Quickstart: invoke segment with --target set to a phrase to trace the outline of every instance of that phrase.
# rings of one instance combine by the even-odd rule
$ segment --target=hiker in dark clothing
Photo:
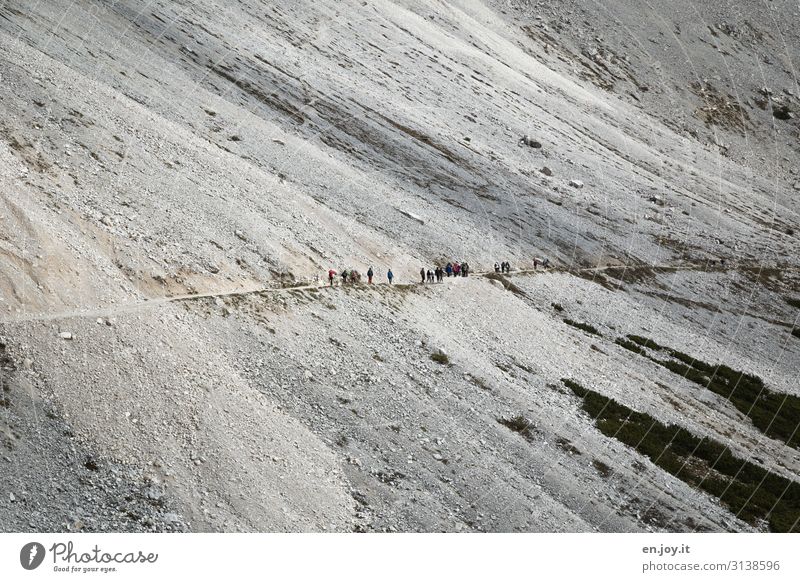
[[[453,266],[451,263],[447,263],[445,270],[446,270],[447,276],[448,278],[452,275],[453,271]]]
[[[374,275],[374,272],[372,267],[370,267],[367,272],[368,282],[368,284],[372,284],[372,280]]]
[[[469,266],[466,262],[462,264],[461,269],[461,270],[463,277],[467,277],[469,273]]]
[[[537,270],[538,266],[538,258],[534,257],[533,263],[534,265],[534,270]]]
[[[424,268],[421,268],[420,272],[421,278],[421,283],[423,283],[424,284],[426,280],[426,273]]]
[[[495,273],[500,273],[501,271],[501,266],[497,263],[495,263],[494,266]]]
[[[392,268],[390,268],[387,273],[387,277],[390,285],[391,285],[394,277],[394,275],[391,269]]]
[[[345,270],[341,273],[342,280],[342,284],[346,284],[348,281],[348,272],[349,271]]]
[[[427,282],[430,283],[434,283],[434,273],[433,271],[429,269],[427,272]]]

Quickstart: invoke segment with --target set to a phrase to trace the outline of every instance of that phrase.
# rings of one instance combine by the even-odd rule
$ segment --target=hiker
[[[533,262],[534,266],[534,270],[537,270],[538,266],[538,258],[536,257],[534,257]]]
[[[351,268],[349,277],[352,284],[356,284],[360,283],[361,279],[361,275],[360,274],[357,270],[352,269]]]
[[[500,273],[501,271],[501,266],[496,262],[495,261],[494,267],[495,273]]]
[[[510,273],[511,269],[510,262],[507,261],[506,264],[506,273]]]
[[[460,274],[461,267],[460,263],[457,262],[453,264],[453,275],[457,278]]]
[[[342,279],[342,283],[343,285],[347,283],[348,281],[348,272],[345,268],[341,274]]]
[[[420,271],[421,278],[421,282],[423,285],[426,281],[426,272],[423,266]]]
[[[428,283],[434,283],[434,273],[432,270],[428,269],[427,274],[427,279]]]
[[[336,271],[332,269],[331,268],[328,272],[328,275],[330,286],[333,286],[334,278],[336,274]]]
[[[548,258],[544,258],[542,261],[542,265],[544,269],[548,269],[550,264],[549,260]]]
[[[387,278],[391,286],[392,282],[394,275],[390,267],[387,273]]]
[[[373,268],[370,266],[367,272],[368,282],[368,284],[372,284],[372,281],[374,274]]]
[[[450,276],[451,278],[451,276],[453,272],[453,266],[452,264],[448,262],[445,269],[447,274],[448,279]]]
[[[469,273],[469,266],[466,262],[462,264],[461,269],[463,277],[467,277]]]

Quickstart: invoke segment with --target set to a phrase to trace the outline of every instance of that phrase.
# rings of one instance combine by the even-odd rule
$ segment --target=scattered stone
[[[419,223],[419,224],[423,225],[425,224],[424,220],[420,217],[410,212],[405,211],[400,209],[397,209],[401,214]]]
[[[579,189],[583,188],[584,187],[584,183],[582,181],[578,180],[570,180],[569,185],[574,188]]]
[[[69,332],[64,331],[59,333],[59,337],[64,340],[72,340],[73,338],[73,334]]]
[[[549,167],[545,166],[540,169],[540,172],[546,176],[552,176],[553,174],[553,172]]]

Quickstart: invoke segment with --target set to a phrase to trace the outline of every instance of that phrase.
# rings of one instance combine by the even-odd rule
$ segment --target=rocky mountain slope
[[[790,2],[681,2],[664,7],[631,1],[330,1],[278,3],[55,0],[36,4],[0,1],[0,450],[0,530],[209,531],[600,531],[794,530],[800,513],[797,428],[800,362],[798,246],[800,173],[797,5]],[[466,259],[480,273],[502,259],[529,270],[535,256],[551,258],[554,270],[451,279],[440,285],[414,285],[421,266]],[[328,269],[376,267],[380,286],[318,288]],[[403,285],[384,285],[389,266]]]

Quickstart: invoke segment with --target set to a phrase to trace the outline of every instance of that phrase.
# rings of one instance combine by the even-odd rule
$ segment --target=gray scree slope
[[[569,377],[638,411],[722,442],[738,456],[789,479],[798,479],[799,452],[762,433],[727,401],[613,342],[632,333],[762,378],[771,391],[800,396],[797,273],[800,190],[797,5],[791,2],[673,2],[668,8],[630,0],[513,2],[500,0],[255,2],[27,1],[0,2],[0,375],[0,531],[746,531],[767,526],[743,521],[710,496],[669,475],[631,448],[602,434],[559,380]],[[329,268],[375,266],[380,284],[391,265],[400,284],[416,280],[421,265],[467,259],[478,272],[503,259],[529,269],[535,256],[549,256],[557,271],[512,275],[510,286],[478,276],[431,287],[315,288]],[[528,439],[497,421],[520,416],[531,423]],[[563,323],[564,318],[593,325],[599,337]],[[209,295],[197,300],[164,301],[185,294]],[[525,134],[541,148],[519,143]]]

